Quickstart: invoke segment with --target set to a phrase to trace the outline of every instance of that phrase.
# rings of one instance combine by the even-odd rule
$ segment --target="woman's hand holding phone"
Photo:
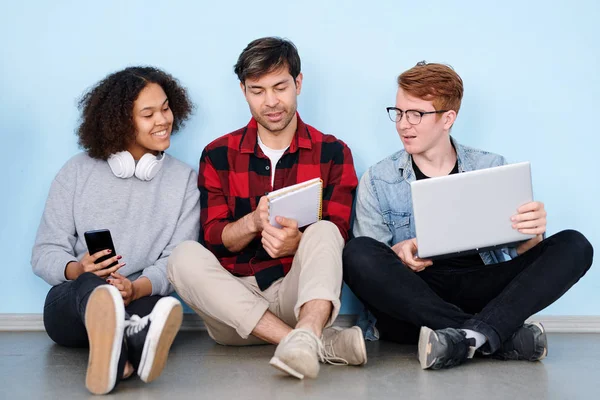
[[[86,272],[91,272],[104,279],[114,272],[126,265],[126,263],[121,263],[117,262],[122,258],[120,255],[116,255],[105,260],[99,263],[95,263],[99,258],[110,255],[112,251],[109,249],[105,249],[90,255],[88,251],[79,262],[70,262],[67,266],[65,276],[66,274],[67,279],[72,280],[76,279],[82,274]],[[107,269],[112,263],[116,263],[117,264]]]
[[[106,250],[102,250],[91,255],[87,252],[81,260],[80,262],[83,268],[83,272],[91,272],[95,274],[100,277],[104,278],[108,277],[111,273],[116,271],[126,264],[117,262],[123,257],[119,255],[116,255],[96,264],[97,260],[102,257],[111,254],[112,250],[108,249]],[[115,263],[117,264],[109,268],[108,267]]]

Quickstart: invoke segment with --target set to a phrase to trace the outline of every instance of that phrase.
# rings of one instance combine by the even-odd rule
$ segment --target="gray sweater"
[[[84,152],[69,160],[58,173],[52,183],[33,249],[31,262],[34,273],[53,286],[66,281],[65,268],[69,262],[80,260],[87,251],[83,232],[91,230],[110,229],[117,254],[121,254],[126,265],[119,272],[133,281],[140,276],[146,276],[152,284],[152,294],[165,295],[173,291],[167,277],[167,259],[176,245],[186,240],[198,240],[200,210],[197,183],[197,174],[192,168],[178,160],[165,154],[164,164],[158,174],[151,181],[142,181],[136,178],[122,179],[114,176],[107,162],[91,158]]]

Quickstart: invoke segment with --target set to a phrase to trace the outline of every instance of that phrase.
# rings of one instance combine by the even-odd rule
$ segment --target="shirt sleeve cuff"
[[[224,228],[232,221],[226,220],[220,220],[213,223],[208,230],[205,238],[207,246],[216,246],[223,245],[222,235]]]
[[[144,269],[142,275],[139,277],[145,277],[150,280],[152,286],[152,290],[151,295],[158,295],[165,296],[173,292],[173,288],[168,280],[166,273],[161,270],[158,266],[154,265]]]
[[[47,281],[50,285],[55,286],[65,282],[69,279],[66,278],[66,268],[68,263],[73,262],[79,261],[70,254],[65,254],[63,255],[58,255],[56,260],[52,263],[58,267],[54,269],[49,273]]]

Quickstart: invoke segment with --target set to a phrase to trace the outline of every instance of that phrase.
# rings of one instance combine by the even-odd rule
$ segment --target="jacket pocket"
[[[384,222],[388,227],[393,236],[393,242],[397,243],[401,241],[406,240],[411,238],[410,221],[411,214],[406,212],[399,212],[389,211],[383,215]]]

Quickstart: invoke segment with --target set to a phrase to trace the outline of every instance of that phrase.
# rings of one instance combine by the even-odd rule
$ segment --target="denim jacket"
[[[353,231],[354,237],[365,236],[373,238],[390,246],[416,236],[410,189],[410,183],[416,179],[411,157],[405,150],[400,150],[369,168],[362,177],[358,186]],[[450,137],[457,154],[459,173],[499,166],[507,164],[505,158],[499,155],[458,144],[453,137]],[[485,265],[506,261],[506,254],[512,258],[517,257],[516,248],[508,248],[479,253]],[[358,321],[367,339],[374,340],[378,339],[378,334],[375,328],[375,317],[369,313],[363,312]]]

